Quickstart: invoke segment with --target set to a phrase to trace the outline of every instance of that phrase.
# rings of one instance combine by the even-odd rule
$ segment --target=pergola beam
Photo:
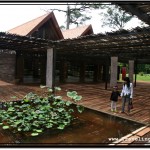
[[[128,12],[129,12],[133,15],[135,15],[141,20],[150,25],[150,16],[145,12],[144,12],[135,6],[138,6],[136,5],[124,5],[118,4],[118,5]]]
[[[147,27],[143,28],[137,28],[133,30],[129,31],[126,30],[118,31],[111,33],[92,35],[90,35],[73,39],[62,40],[58,41],[49,41],[42,39],[38,39],[29,37],[25,37],[3,33],[0,33],[0,50],[6,51],[10,50],[19,51],[21,50],[25,52],[25,51],[38,52],[45,52],[45,54],[48,46],[57,50],[57,55],[62,55],[62,57],[71,57],[72,54],[74,56],[72,57],[77,57],[81,59],[87,57],[87,58],[91,57],[91,59],[98,57],[102,58],[103,57],[115,55],[119,57],[118,59],[125,57],[125,59],[134,57],[133,58],[135,59],[144,58],[144,57],[149,58],[150,56],[150,27]]]

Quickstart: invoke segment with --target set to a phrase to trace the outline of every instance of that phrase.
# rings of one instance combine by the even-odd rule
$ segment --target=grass
[[[140,74],[137,74],[136,81],[141,81],[150,82],[150,74],[145,74],[141,76]],[[122,75],[120,73],[120,80],[122,83]],[[129,74],[125,75],[128,76],[128,75]],[[134,77],[135,79],[135,74]]]
[[[137,81],[149,81],[150,83],[150,74],[145,74],[142,76],[138,74],[137,77]]]

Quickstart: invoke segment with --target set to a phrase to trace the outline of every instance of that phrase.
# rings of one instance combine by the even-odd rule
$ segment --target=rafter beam
[[[136,8],[136,5],[124,5],[118,4],[119,6],[128,12],[129,12],[133,15],[136,15],[139,19],[143,21],[147,24],[150,25],[150,16],[147,14],[141,11],[140,9]]]

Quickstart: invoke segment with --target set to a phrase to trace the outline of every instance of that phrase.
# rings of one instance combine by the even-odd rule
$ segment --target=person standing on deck
[[[113,90],[111,94],[110,101],[111,99],[111,111],[116,112],[117,112],[117,106],[118,96],[120,96],[120,94],[118,90],[118,86],[115,86],[114,85]]]
[[[133,85],[134,84],[130,83],[130,81],[129,77],[125,77],[124,79],[124,83],[122,89],[121,95],[122,99],[122,109],[121,113],[124,113],[126,103],[127,101],[127,105],[128,115],[130,112],[130,102],[132,102],[133,94]]]

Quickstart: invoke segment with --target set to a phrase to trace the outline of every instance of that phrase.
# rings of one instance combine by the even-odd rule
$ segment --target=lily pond
[[[0,144],[3,145],[22,146],[20,145],[27,146],[49,146],[68,145],[81,145],[79,146],[86,145],[98,145],[111,143],[111,141],[109,141],[109,138],[120,138],[139,128],[143,126],[143,125],[132,121],[120,118],[103,113],[99,112],[86,108],[85,108],[84,112],[80,114],[81,113],[76,113],[77,120],[76,118],[71,125],[67,127],[63,130],[53,130],[49,129],[38,136],[33,137],[31,136],[27,136],[19,134],[15,134],[8,130],[3,130],[1,126],[0,129]]]
[[[31,92],[26,95],[22,100],[18,101],[8,102],[4,102],[0,111],[0,146],[63,146],[73,146],[98,145],[112,143],[109,138],[120,138],[139,128],[144,125],[118,117],[110,115],[100,112],[89,109],[77,104],[83,98],[75,91],[68,91],[67,94],[68,98],[70,98],[70,101],[63,100],[62,96],[56,96],[53,94],[53,90],[48,88],[48,95],[40,96]],[[60,91],[61,89],[57,87],[54,90]]]

